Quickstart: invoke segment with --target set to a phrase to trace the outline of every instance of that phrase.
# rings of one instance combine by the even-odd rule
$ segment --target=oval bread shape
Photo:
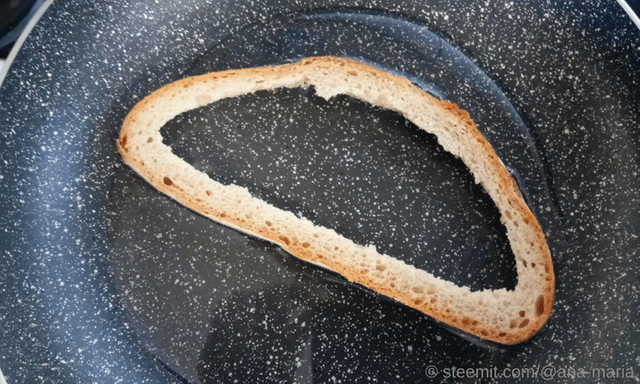
[[[117,146],[126,164],[157,189],[187,207],[217,222],[279,245],[294,256],[337,272],[346,278],[399,301],[449,325],[484,339],[506,344],[514,344],[530,338],[544,325],[551,313],[555,284],[551,255],[541,228],[524,201],[515,182],[469,116],[455,104],[437,99],[405,79],[350,59],[330,57],[316,57],[285,65],[225,71],[183,79],[167,85],[143,99],[133,108],[124,121]],[[224,185],[216,182],[172,153],[169,147],[163,144],[160,129],[167,122],[180,113],[223,99],[263,90],[313,86],[319,95],[327,99],[339,94],[349,95],[377,106],[396,111],[422,129],[435,135],[444,149],[462,159],[496,204],[516,260],[518,283],[514,291],[503,289],[474,292],[376,251],[375,247],[358,245],[331,230],[277,208],[251,196],[247,189],[234,185]]]

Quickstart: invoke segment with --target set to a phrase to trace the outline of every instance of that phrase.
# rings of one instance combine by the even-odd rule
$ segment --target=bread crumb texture
[[[188,78],[169,84],[150,95],[137,104],[125,119],[117,146],[126,163],[156,188],[191,209],[213,220],[277,244],[296,257],[323,266],[339,273],[348,279],[395,299],[440,321],[482,338],[505,344],[514,344],[530,338],[543,326],[551,313],[555,282],[550,253],[540,226],[524,201],[514,181],[468,115],[455,104],[439,100],[402,78],[352,60],[332,57],[314,57],[287,65],[226,71]],[[461,158],[494,201],[498,209],[516,260],[518,283],[514,291],[503,289],[474,292],[383,254],[378,253],[374,247],[358,245],[330,230],[252,197],[246,189],[235,185],[223,185],[213,180],[178,157],[163,142],[159,131],[163,125],[178,114],[223,99],[263,90],[314,86],[317,94],[326,99],[339,94],[349,95],[377,106],[396,111],[425,131],[434,134],[444,149]]]

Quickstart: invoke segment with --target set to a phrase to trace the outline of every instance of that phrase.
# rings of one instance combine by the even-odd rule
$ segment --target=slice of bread
[[[555,283],[551,256],[542,231],[537,221],[525,203],[513,179],[468,115],[455,104],[436,99],[407,80],[353,60],[330,57],[315,57],[286,65],[226,71],[188,78],[166,85],[139,102],[125,119],[117,146],[126,163],[156,188],[191,209],[217,222],[277,244],[296,257],[322,266],[339,273],[349,280],[391,297],[436,319],[481,338],[505,344],[514,344],[530,338],[543,326],[551,313]],[[514,291],[503,289],[474,292],[376,251],[375,247],[358,245],[333,231],[279,209],[251,196],[247,189],[234,185],[223,185],[213,180],[178,157],[163,143],[160,130],[163,125],[178,114],[223,99],[263,90],[313,86],[319,95],[327,99],[339,94],[345,94],[400,113],[420,128],[435,135],[444,149],[461,158],[494,201],[500,212],[516,260],[518,283]]]

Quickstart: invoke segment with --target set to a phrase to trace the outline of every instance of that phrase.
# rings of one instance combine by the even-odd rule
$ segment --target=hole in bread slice
[[[550,254],[542,230],[523,200],[511,177],[466,113],[453,104],[437,100],[405,79],[348,59],[326,57],[309,59],[283,66],[231,71],[185,79],[169,85],[148,96],[132,110],[123,124],[118,149],[127,163],[159,190],[190,208],[224,224],[273,241],[297,257],[324,265],[353,281],[377,290],[437,319],[474,335],[506,344],[516,343],[531,337],[543,326],[551,311],[554,287],[554,277]],[[502,288],[473,291],[382,253],[370,246],[362,246],[326,227],[318,226],[294,213],[274,206],[254,197],[246,188],[233,184],[226,185],[216,181],[173,153],[160,139],[147,143],[149,137],[157,137],[162,126],[180,113],[200,107],[203,100],[212,101],[270,89],[303,87],[313,85],[319,96],[329,101],[336,95],[346,94],[374,105],[397,111],[421,129],[435,135],[444,149],[462,160],[470,169],[475,180],[483,186],[501,214],[517,266],[518,282],[513,291]],[[301,151],[301,143],[291,142],[285,156]],[[545,268],[525,268],[522,260],[526,259]],[[163,177],[171,179],[171,185],[162,182]],[[355,71],[359,76],[351,76],[348,71]],[[377,265],[386,266],[382,272]]]
[[[243,186],[253,196],[274,206],[306,218],[315,224],[331,229],[358,244],[374,244],[378,251],[474,291],[505,288],[512,291],[517,283],[515,260],[495,204],[462,162],[440,146],[434,135],[425,132],[396,112],[376,107],[352,97],[340,95],[326,101],[312,90],[278,88],[230,98],[180,114],[165,124],[160,131],[165,145],[176,155],[221,184]]]

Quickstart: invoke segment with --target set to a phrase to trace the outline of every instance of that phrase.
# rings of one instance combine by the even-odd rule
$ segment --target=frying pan
[[[254,382],[305,383],[346,382],[514,382],[632,382],[638,379],[640,186],[640,32],[617,3],[570,1],[459,2],[261,1],[102,1],[54,1],[25,41],[0,89],[0,366],[8,383],[158,382],[163,383]],[[545,232],[553,257],[557,282],[555,307],[546,327],[530,340],[510,347],[489,343],[458,332],[327,271],[303,263],[274,246],[206,220],[156,192],[122,163],[114,145],[126,113],[147,94],[176,79],[217,70],[283,63],[326,54],[354,58],[404,76],[436,96],[456,102],[471,115],[512,174]],[[403,118],[343,96],[325,102],[312,89],[265,92],[227,100],[176,117],[163,128],[163,136],[174,152],[219,181],[246,186],[256,196],[454,282],[478,289],[516,286],[514,264],[496,209],[463,165]]]

